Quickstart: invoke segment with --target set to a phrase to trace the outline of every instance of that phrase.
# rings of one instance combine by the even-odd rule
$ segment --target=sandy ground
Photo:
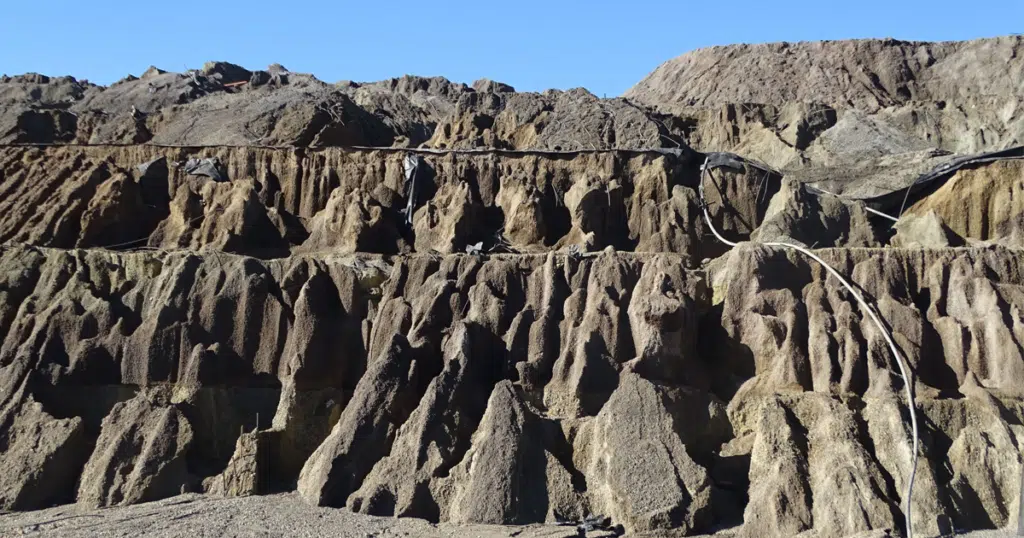
[[[221,498],[191,494],[144,504],[98,510],[69,505],[36,511],[0,515],[0,537],[24,536],[73,538],[86,537],[177,538],[236,537],[240,538],[299,537],[377,538],[392,537],[568,538],[578,536],[575,527],[550,525],[506,526],[434,524],[420,519],[376,517],[357,514],[341,509],[314,507],[305,503],[294,493],[240,498]],[[615,535],[608,532],[590,532],[586,538]]]
[[[330,537],[347,538],[424,537],[450,538],[459,537],[498,538],[570,538],[579,536],[575,527],[548,525],[508,526],[435,524],[420,519],[377,517],[357,514],[341,509],[314,507],[303,502],[295,493],[239,498],[224,498],[190,494],[150,503],[97,510],[70,505],[29,512],[0,514],[0,538],[17,536],[74,538],[85,537],[208,538]],[[1017,535],[1011,531],[980,531],[959,536],[974,538],[1010,538]],[[591,531],[585,538],[610,538],[615,534],[607,531]],[[717,536],[732,536],[727,531]]]

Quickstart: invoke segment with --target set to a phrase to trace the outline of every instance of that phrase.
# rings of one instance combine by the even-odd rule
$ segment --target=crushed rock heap
[[[670,60],[619,99],[599,99],[583,89],[527,94],[488,79],[469,86],[438,78],[404,77],[381,82],[328,84],[277,65],[256,72],[220,61],[180,74],[153,68],[107,87],[35,74],[0,77],[0,510],[30,510],[65,503],[104,507],[152,501],[192,491],[231,496],[296,491],[310,503],[370,514],[460,523],[525,524],[606,520],[616,532],[653,535],[794,536],[904,535],[910,509],[916,537],[1014,525],[1019,507],[1024,411],[1024,37],[1015,36],[957,43],[915,43],[881,40],[715,47]],[[907,388],[881,330],[822,266],[771,241],[807,247],[846,277],[877,310],[910,368]],[[919,455],[912,498],[903,499],[912,463],[910,404],[919,416]]]

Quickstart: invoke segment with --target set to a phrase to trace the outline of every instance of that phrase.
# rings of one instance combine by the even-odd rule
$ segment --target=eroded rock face
[[[376,199],[359,189],[353,192],[346,192],[341,189],[335,189],[327,201],[326,206],[308,221],[309,236],[298,250],[327,250],[346,253],[373,251],[374,247],[385,251],[389,245],[394,245],[394,253],[411,250],[401,235],[401,222],[388,207],[384,206]]]
[[[703,530],[710,522],[711,484],[705,468],[693,461],[673,424],[684,417],[674,417],[662,401],[667,398],[655,385],[635,374],[625,374],[618,387],[596,418],[593,427],[587,487],[592,490],[598,510],[611,516],[632,531],[647,531],[679,527],[686,533]]]
[[[985,64],[1000,64],[1022,46],[1020,35],[966,42],[945,42],[933,43],[890,40],[860,40],[796,43],[780,43],[706,48],[679,57],[666,63],[626,94],[633,98],[658,100],[688,98],[705,103],[728,103],[747,102],[779,104],[790,102],[852,102],[856,107],[883,106],[916,100],[955,101],[974,95],[1019,95],[1019,86],[1013,85],[1022,75],[1019,64],[1015,64],[1000,88],[991,86]],[[699,70],[711,66],[716,73],[695,77],[687,77],[689,70]],[[732,53],[730,63],[715,63],[722,55]],[[847,75],[831,77],[829,72],[848,71]],[[860,83],[861,76],[872,81],[870,85]],[[724,84],[728,93],[721,91]]]
[[[83,469],[77,497],[78,502],[93,507],[100,507],[143,502],[168,497],[190,489],[192,479],[188,473],[185,456],[193,440],[192,428],[182,412],[168,402],[160,401],[168,396],[155,393],[140,395],[134,399],[115,405],[104,420],[95,450]]]
[[[126,249],[143,247],[211,249],[269,258],[304,252],[457,253],[479,243],[481,252],[541,252],[571,248],[585,253],[611,247],[618,251],[672,252],[684,255],[689,267],[725,252],[725,246],[709,238],[697,190],[702,183],[713,225],[728,240],[788,241],[811,246],[958,245],[962,241],[994,242],[1010,246],[1021,244],[1012,204],[1019,161],[1001,161],[958,171],[938,188],[911,196],[899,226],[866,210],[862,204],[819,192],[741,158],[700,174],[701,156],[691,152],[578,154],[567,158],[538,155],[427,155],[422,158],[410,226],[405,217],[408,201],[401,152],[354,152],[330,149],[305,152],[265,149],[180,150],[143,148],[34,149],[10,148],[0,150],[0,164],[10,196],[4,200],[11,208],[0,217],[0,239],[48,246]],[[192,157],[217,158],[223,165],[228,182],[187,174],[183,162]],[[910,222],[933,210],[944,225],[918,225]],[[967,180],[989,187],[964,191]],[[899,214],[901,195],[890,212]],[[948,201],[966,199],[964,208]],[[36,202],[45,209],[30,212]]]
[[[0,237],[5,241],[60,247],[159,248],[209,249],[267,257],[281,257],[293,252],[457,253],[480,241],[484,252],[542,252],[574,245],[584,252],[605,248],[686,254],[692,266],[703,257],[696,189],[696,156],[689,154],[582,154],[562,159],[538,155],[424,155],[410,225],[403,214],[408,203],[401,153],[353,152],[331,149],[308,152],[238,148],[195,152],[140,147],[136,148],[64,148],[48,151],[18,148],[0,149],[0,165],[9,181],[11,210],[0,221]],[[187,174],[184,161],[199,157],[219,160],[228,182]],[[729,175],[740,185],[754,180],[754,173]],[[30,212],[25,207],[36,200],[51,210]]]
[[[895,226],[896,232],[891,241],[893,245],[914,248],[939,248],[963,246],[964,239],[948,228],[939,215],[933,209],[921,214],[912,213],[903,215]]]
[[[1016,148],[1024,144],[1024,111],[1019,104],[1019,84],[1012,82],[1024,74],[1020,35],[972,41],[934,43],[876,40],[782,43],[713,47],[694,51],[664,63],[625,94],[627,99],[651,108],[650,112],[671,135],[700,151],[728,151],[765,163],[788,177],[838,193],[849,187],[889,192],[907,188],[921,173],[962,156]],[[978,223],[988,220],[987,201],[1001,199],[1012,205],[1005,189],[995,195],[961,196],[974,205],[965,219]],[[993,65],[1003,65],[998,82],[989,76],[987,69]],[[901,212],[897,202],[891,214]]]
[[[808,474],[806,434],[791,416],[789,411],[776,399],[768,399],[753,418],[756,429],[755,439],[750,455],[750,499],[744,514],[744,525],[752,534],[760,533],[778,536],[795,535],[812,527],[813,523],[810,488],[804,477]]]
[[[170,214],[168,219],[157,225],[149,239],[150,246],[162,248],[184,248],[194,250],[210,248],[227,252],[248,252],[265,255],[285,250],[287,230],[276,227],[273,218],[278,216],[274,210],[266,207],[260,202],[253,181],[217,182],[203,179],[195,181],[193,185],[181,185],[170,203]]]
[[[908,209],[908,215],[925,217],[933,211],[950,230],[961,237],[1018,246],[1024,243],[1024,207],[1021,207],[1024,160],[1006,160],[988,166],[960,170],[930,194]]]
[[[30,399],[24,403],[18,413],[4,416],[3,450],[0,457],[0,467],[5,475],[0,492],[0,505],[6,510],[29,510],[72,501],[74,497],[74,488],[83,460],[83,453],[88,450],[88,442],[83,421],[80,417],[58,419],[45,412],[42,405]]]
[[[701,271],[698,257],[725,251],[707,239],[693,161],[669,155],[427,157],[430,173],[410,231],[393,224],[402,201],[400,156],[249,150],[220,152],[229,181],[186,176],[175,154],[160,161],[149,148],[116,150],[51,150],[89,178],[69,181],[60,200],[81,200],[80,228],[60,228],[60,212],[12,217],[7,229],[43,241],[50,229],[56,244],[75,246],[120,232],[119,217],[133,215],[157,237],[200,251],[123,253],[4,245],[0,359],[9,445],[0,453],[3,468],[36,470],[4,484],[7,507],[28,508],[72,500],[98,506],[139,502],[193,489],[238,496],[296,488],[308,501],[368,513],[465,522],[534,523],[602,514],[631,532],[704,532],[726,523],[750,534],[846,535],[902,527],[909,449],[901,380],[876,328],[818,266],[782,249],[743,245]],[[911,505],[921,534],[1003,525],[1013,514],[1020,461],[1015,448],[1022,371],[1019,255],[1011,249],[922,250],[874,247],[817,251],[874,299],[913,371],[923,428],[917,487]],[[873,246],[885,240],[859,204],[824,197],[754,167],[713,172],[721,191],[709,211],[716,225],[736,239]],[[459,255],[460,247],[490,230],[501,230],[515,254]],[[309,247],[309,253],[263,261],[222,251],[257,253],[268,239]],[[356,252],[384,239],[392,248],[454,253],[384,259]],[[140,200],[167,208],[162,222],[129,210]],[[43,155],[9,149],[9,170]],[[908,222],[895,237],[928,240]],[[19,446],[52,446],[39,459]],[[313,234],[288,236],[296,220]]]
[[[850,247],[866,247],[879,246],[876,229],[863,205],[845,201],[833,195],[809,193],[805,186],[787,180],[770,201],[762,222],[751,239],[760,242],[786,242],[807,248]]]
[[[699,181],[703,187],[705,201],[708,206],[708,212],[714,226],[726,239],[734,242],[748,239],[753,232],[758,229],[768,215],[769,207],[780,188],[780,177],[768,170],[759,169],[746,162],[737,162],[718,168],[708,166],[708,170],[701,176]],[[775,213],[780,210],[773,207]]]
[[[30,507],[62,498],[99,506],[135,502],[204,488],[227,495],[296,488],[310,501],[381,515],[408,515],[437,520],[530,523],[601,513],[630,531],[706,531],[723,517],[750,533],[843,535],[901,526],[908,450],[900,382],[872,324],[811,265],[786,250],[740,247],[707,280],[672,254],[522,255],[403,258],[386,275],[372,258],[321,256],[266,262],[224,254],[68,252],[5,247],[4,386],[22,387],[4,402],[16,440],[0,456],[4,466],[30,460],[15,447],[43,435],[37,424],[68,424],[68,435],[53,441],[55,457],[37,467],[66,481],[48,490],[35,481],[8,483],[11,507]],[[922,251],[864,249],[821,251],[877,300],[914,372],[922,427],[922,455],[913,505],[921,533],[998,525],[1010,518],[1019,470],[1014,431],[1001,417],[1020,414],[1017,393],[1019,327],[985,320],[1015,316],[1019,270],[1015,250]],[[172,383],[114,397],[107,385]],[[96,446],[86,462],[59,451]],[[261,429],[239,442],[238,430]],[[982,473],[968,461],[990,461]]]
[[[672,147],[661,138],[665,128],[657,123],[645,110],[623,99],[601,99],[581,87],[564,92],[553,90],[541,94],[504,92],[500,87],[492,90],[490,86],[483,86],[479,91],[461,95],[450,114],[439,123],[427,145],[438,148],[495,147],[509,149],[538,149],[564,151],[594,149]]]
[[[239,436],[232,457],[222,473],[204,482],[204,487],[210,494],[232,497],[263,494],[273,491],[269,482],[270,476],[269,463],[271,459],[270,451],[276,439],[274,433],[266,432],[247,432]]]
[[[793,533],[805,528],[825,529],[825,535],[845,535],[873,528],[900,526],[909,453],[906,443],[907,427],[896,420],[906,415],[905,404],[898,403],[899,378],[878,363],[892,361],[876,329],[857,311],[832,302],[836,289],[822,290],[816,267],[804,274],[763,248],[734,251],[731,263],[756,263],[766,272],[751,268],[756,278],[716,281],[716,292],[722,299],[726,331],[736,338],[736,347],[722,347],[722,360],[735,359],[747,350],[763,349],[731,363],[733,368],[753,367],[754,377],[746,381],[729,403],[736,435],[767,420],[783,428],[784,440],[758,432],[751,459],[751,499],[745,520],[762,522],[762,514],[782,513],[782,517],[755,524],[765,532]],[[914,372],[921,417],[950,412],[954,417],[923,425],[921,460],[912,504],[919,531],[938,535],[962,524],[966,503],[961,499],[970,470],[961,478],[951,478],[942,462],[960,462],[970,450],[978,459],[988,458],[962,417],[977,414],[972,394],[992,402],[997,393],[1017,412],[1015,380],[1019,371],[1001,369],[1019,363],[1016,328],[1001,334],[1008,346],[980,351],[962,343],[988,337],[971,335],[983,325],[995,331],[998,324],[974,321],[1014,311],[1019,291],[1019,257],[1014,250],[966,257],[936,252],[890,251],[900,262],[872,257],[855,262],[846,250],[830,251],[830,262],[846,269],[877,303]],[[1007,506],[993,500],[997,489],[1009,499],[1017,498],[1009,481],[1018,481],[1017,451],[1006,451],[1003,460],[991,462],[978,488],[991,492],[967,501],[980,521],[990,519],[997,526],[1005,522]],[[797,469],[807,468],[808,481],[799,486],[781,479],[767,492],[760,490],[754,505],[754,488],[768,488],[782,464]],[[837,404],[826,395],[860,394],[867,406]],[[834,455],[841,454],[850,475],[838,476]],[[856,494],[839,504],[819,500],[850,496],[849,485],[857,483]],[[850,359],[865,353],[878,358],[866,364]],[[921,276],[912,288],[903,270]],[[792,395],[772,404],[773,393]],[[971,362],[972,355],[994,363]],[[762,275],[788,275],[762,281]],[[980,374],[992,366],[999,374]],[[983,271],[988,277],[964,277]],[[738,317],[734,306],[748,313]],[[942,353],[956,347],[957,355]],[[1002,442],[1011,445],[1012,434]]]
[[[122,142],[128,146],[0,147],[0,509],[29,509],[68,502],[105,506],[143,502],[192,491],[234,496],[297,490],[304,501],[370,514],[462,523],[526,524],[607,520],[610,531],[649,535],[874,536],[901,534],[909,505],[917,537],[1004,526],[1017,514],[1024,412],[1024,306],[1019,203],[1019,150],[969,157],[944,153],[1002,149],[1020,138],[1020,113],[1004,96],[964,94],[923,75],[959,72],[965,58],[1008,63],[1009,80],[1019,75],[1015,37],[980,45],[877,42],[746,47],[698,52],[681,63],[716,73],[777,71],[776,58],[825,56],[818,69],[861,68],[870,83],[814,72],[805,86],[721,87],[723,81],[687,80],[694,103],[665,102],[660,81],[672,80],[670,64],[630,94],[657,109],[579,91],[523,93],[491,80],[469,86],[423,77],[330,85],[277,66],[254,71],[220,61],[180,75],[153,69],[105,88],[37,75],[0,79],[0,142]],[[822,267],[777,242],[805,245],[851,280],[883,318],[909,368],[920,432],[916,488],[904,499],[912,457],[905,383],[876,324]],[[712,235],[704,211],[718,232],[741,245],[730,249]],[[919,176],[935,181],[910,189]]]
[[[416,249],[421,252],[437,252],[443,254],[450,254],[471,243],[477,233],[472,227],[482,209],[466,183],[445,184],[439,188],[437,194],[421,208],[416,213],[413,218],[413,229],[417,238]]]
[[[557,502],[573,495],[571,479],[568,472],[544,447],[544,431],[540,418],[531,411],[511,383],[504,381],[495,387],[487,405],[487,409],[472,440],[472,445],[461,464],[453,469],[449,487],[454,490],[448,511],[450,521],[463,522],[477,521],[500,524],[511,524],[544,521],[553,518],[554,513],[579,513],[579,500],[567,506],[559,506]],[[550,491],[558,487],[566,489],[562,491]]]
[[[991,338],[997,334],[1003,343],[1020,341],[1018,324],[996,324],[993,320],[1015,312],[1020,293],[1020,256],[1016,250],[996,250],[975,256],[962,255],[952,251],[918,251],[880,250],[864,259],[842,249],[822,252],[829,262],[841,268],[876,301],[881,314],[891,326],[897,342],[912,367],[918,372],[916,390],[936,394],[954,394],[972,371],[982,386],[1008,396],[1020,394],[1015,381],[1024,373],[1019,363],[1020,348],[1016,345],[995,345]],[[788,389],[863,393],[889,392],[895,383],[888,371],[897,371],[877,329],[836,286],[828,284],[820,267],[799,260],[799,254],[766,247],[748,246],[730,253],[729,268],[713,278],[717,296],[722,298],[723,328],[746,357],[721,355],[737,368],[751,369],[756,375],[746,383],[748,389]],[[867,363],[850,359],[863,353],[878,359]],[[907,275],[919,275],[912,282]]]

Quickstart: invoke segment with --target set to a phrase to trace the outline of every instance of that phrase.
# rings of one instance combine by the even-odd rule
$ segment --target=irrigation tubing
[[[904,510],[907,533],[907,538],[913,538],[912,513],[912,492],[917,469],[919,436],[912,386],[906,365],[889,331],[873,308],[846,278],[821,258],[808,249],[798,245],[784,242],[761,242],[762,245],[788,248],[795,250],[814,260],[839,281],[854,297],[867,313],[883,335],[896,361],[904,382],[912,428],[912,462],[904,498],[905,502]],[[707,159],[701,168],[700,184],[698,189],[703,213],[708,226],[717,239],[730,247],[737,247],[738,243],[730,241],[721,235],[713,225],[704,195],[704,178],[707,174],[713,182]]]

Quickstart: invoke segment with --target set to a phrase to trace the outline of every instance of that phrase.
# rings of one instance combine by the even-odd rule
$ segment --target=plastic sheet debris
[[[904,209],[943,184],[956,172],[965,167],[1005,160],[1024,159],[1024,146],[1015,146],[1003,150],[956,157],[949,160],[920,175],[909,185],[881,195],[866,197],[840,196],[848,200],[857,200],[863,202],[869,211],[895,221],[901,216]],[[808,185],[810,192],[817,194],[824,192],[830,194],[828,191]]]
[[[609,531],[613,531],[615,535],[622,535],[624,530],[621,526],[612,526],[610,518],[600,515],[588,515],[581,519],[573,520],[555,512],[554,516],[557,524],[567,526],[575,526],[578,536],[585,537],[587,533],[598,530]]]
[[[161,177],[166,178],[168,171],[166,157],[158,157],[158,158],[139,164],[136,167],[140,178]]]
[[[226,170],[217,157],[200,159],[196,158],[190,158],[184,164],[183,169],[187,174],[192,175],[209,177],[215,181],[222,182],[228,181]]]
[[[407,203],[406,207],[403,211],[405,215],[405,221],[407,225],[411,226],[416,203],[416,199],[418,192],[417,185],[417,181],[422,163],[422,156],[411,154],[407,154],[403,160],[405,180],[404,184],[406,192]]]

